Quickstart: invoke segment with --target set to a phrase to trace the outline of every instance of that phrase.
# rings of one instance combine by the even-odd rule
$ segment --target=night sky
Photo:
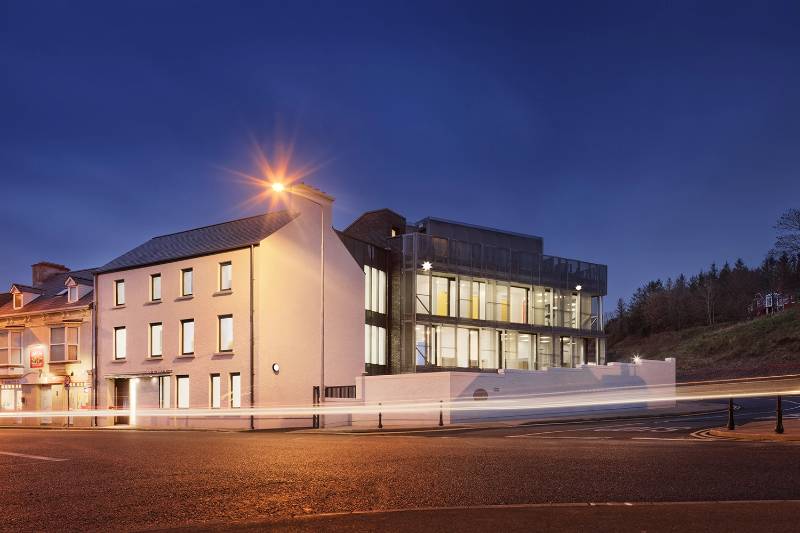
[[[295,140],[293,164],[321,166],[306,181],[336,196],[335,223],[341,229],[363,211],[389,206],[413,221],[429,215],[544,236],[545,253],[609,264],[609,307],[649,279],[696,272],[713,261],[759,262],[775,240],[772,225],[781,212],[800,203],[800,2],[629,2],[346,3],[342,2],[0,2],[0,177],[2,185],[0,285],[30,281],[30,264],[45,259],[77,268],[98,266],[153,236],[263,212],[267,206],[246,202],[258,191],[224,169],[255,173],[253,138],[270,152],[276,142]]]

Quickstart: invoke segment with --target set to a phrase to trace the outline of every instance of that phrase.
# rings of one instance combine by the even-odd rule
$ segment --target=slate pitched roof
[[[173,261],[247,247],[258,243],[293,220],[298,215],[283,211],[278,211],[161,236],[155,237],[111,261],[98,269],[98,273],[109,272]]]
[[[93,280],[94,268],[54,274],[45,280],[40,288],[32,288],[42,294],[19,309],[13,309],[13,303],[10,297],[6,299],[0,293],[0,316],[9,316],[56,310],[63,308],[81,307],[90,305],[93,300],[92,291],[86,294],[76,302],[69,303],[67,298],[65,282],[70,277],[86,280]],[[20,283],[13,286],[22,287]],[[87,285],[93,285],[92,281]]]

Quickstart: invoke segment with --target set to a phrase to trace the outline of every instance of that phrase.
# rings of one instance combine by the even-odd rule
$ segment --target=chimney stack
[[[69,272],[69,269],[63,265],[44,261],[32,265],[32,286],[38,288],[42,288],[45,282],[53,276],[57,274]]]

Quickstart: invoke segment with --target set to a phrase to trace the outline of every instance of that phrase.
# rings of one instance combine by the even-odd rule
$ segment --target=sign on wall
[[[30,348],[30,368],[44,368],[44,348]]]

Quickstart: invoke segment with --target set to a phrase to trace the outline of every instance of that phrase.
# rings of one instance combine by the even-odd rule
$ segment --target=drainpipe
[[[98,392],[97,390],[98,384],[97,367],[98,369],[97,358],[97,347],[98,327],[96,310],[98,307],[98,277],[96,273],[93,276],[93,299],[91,311],[92,323],[92,373],[93,385],[92,390],[95,412],[98,407]],[[93,419],[93,427],[98,425],[97,415]]]
[[[250,336],[250,404],[251,411],[250,420],[250,430],[255,429],[254,424],[254,417],[252,413],[254,406],[254,381],[255,377],[254,368],[254,349],[255,345],[254,336],[254,246],[250,244],[250,254],[249,258],[250,266],[250,307],[249,314]]]

